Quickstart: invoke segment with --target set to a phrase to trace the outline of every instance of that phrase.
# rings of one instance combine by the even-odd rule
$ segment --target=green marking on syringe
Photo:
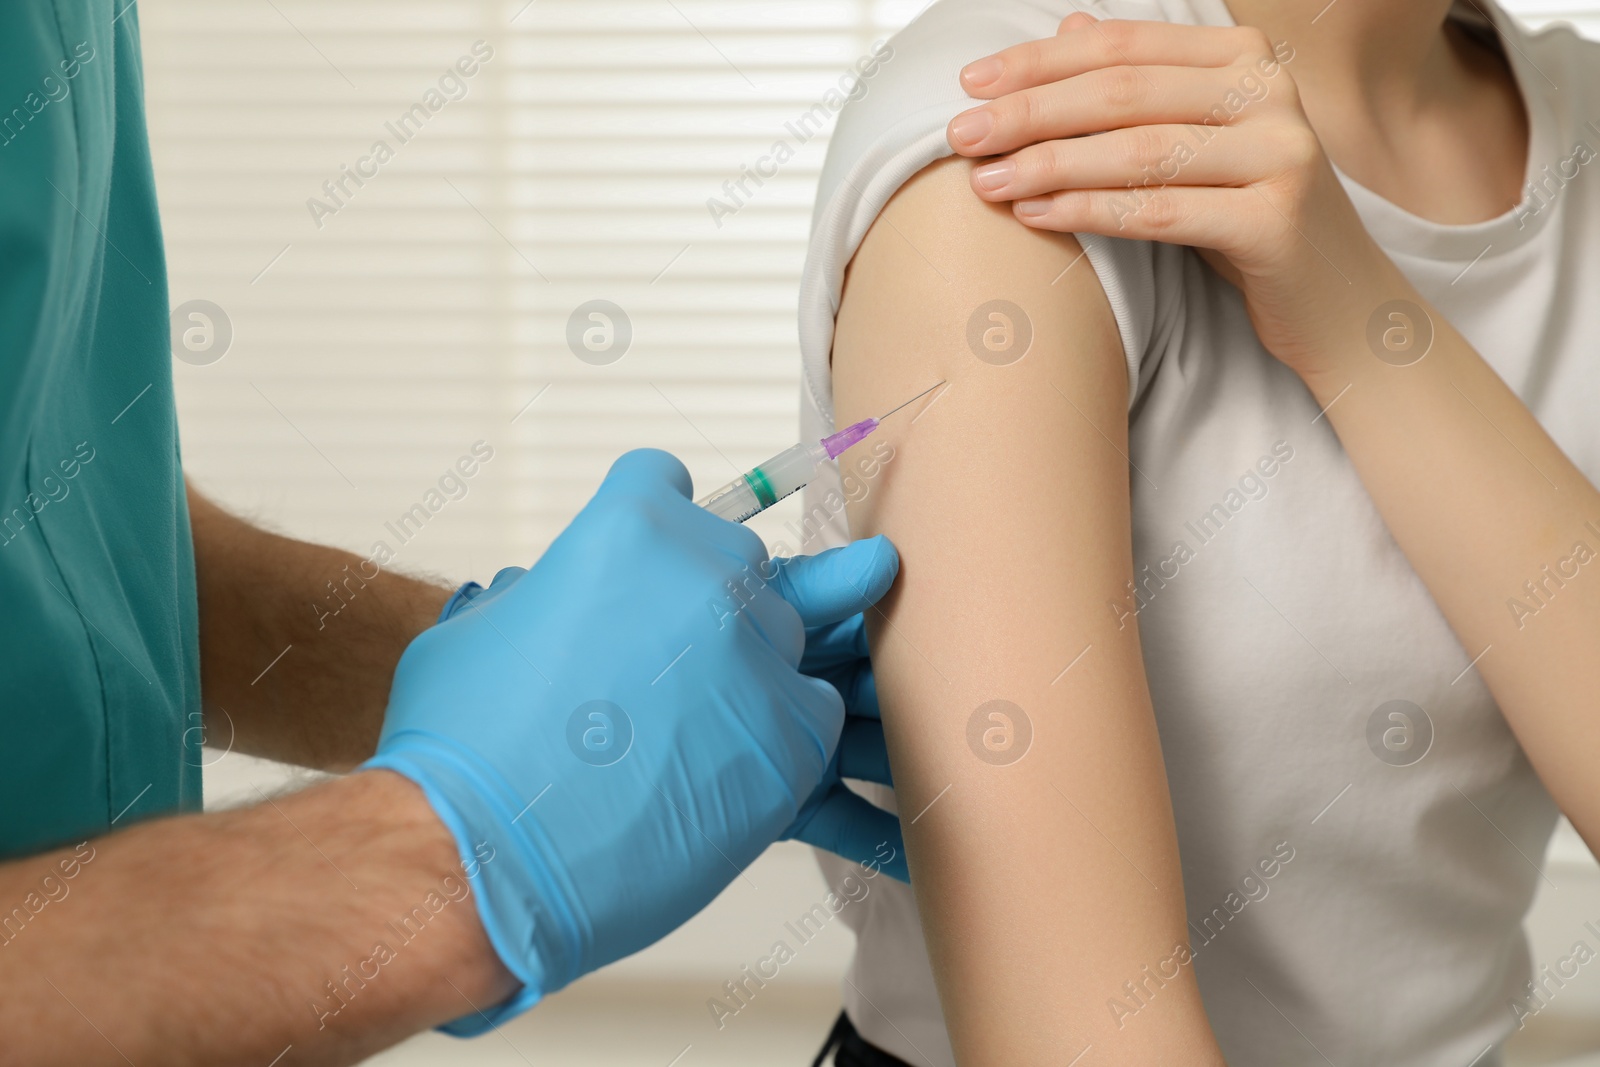
[[[747,484],[755,495],[760,506],[764,509],[772,506],[777,502],[777,498],[771,485],[762,469],[757,467],[747,472],[744,477]]]
[[[727,521],[744,522],[800,489],[825,465],[837,459],[843,452],[872,433],[883,420],[947,383],[940,381],[880,417],[864,419],[812,443],[804,441],[785,449],[758,466],[753,467],[731,482],[699,499],[695,503]]]

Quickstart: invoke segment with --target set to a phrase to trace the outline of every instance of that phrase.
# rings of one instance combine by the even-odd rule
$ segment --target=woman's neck
[[[1504,59],[1447,21],[1451,0],[1227,0],[1236,22],[1262,29],[1274,41],[1287,41],[1295,54],[1288,66],[1300,91],[1305,111],[1333,161],[1358,182],[1412,212],[1442,223],[1476,222],[1499,215],[1519,202],[1526,169],[1527,118],[1521,95]]]
[[[1262,29],[1273,41],[1287,40],[1296,52],[1293,69],[1297,82],[1304,88],[1339,90],[1342,97],[1363,97],[1397,92],[1419,97],[1430,93],[1441,77],[1451,77],[1453,64],[1443,31],[1452,0],[1294,0],[1226,0],[1236,22]]]

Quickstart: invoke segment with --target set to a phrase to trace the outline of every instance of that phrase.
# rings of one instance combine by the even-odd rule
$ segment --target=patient
[[[1592,758],[1600,748],[1600,577],[1582,577],[1600,551],[1600,423],[1593,414],[1600,369],[1600,200],[1587,121],[1600,114],[1600,55],[1565,28],[1532,35],[1488,3],[1364,0],[1105,0],[1095,13],[1139,25],[1070,18],[1046,47],[1010,51],[1001,72],[962,64],[1057,32],[1071,0],[940,0],[901,34],[866,96],[843,113],[822,178],[800,309],[808,435],[880,413],[943,378],[948,386],[884,424],[893,453],[839,515],[825,483],[808,491],[824,542],[887,532],[901,550],[902,575],[873,632],[873,652],[897,789],[874,797],[902,814],[915,889],[886,884],[847,915],[860,940],[845,986],[838,1064],[1081,1064],[1497,1065],[1499,1043],[1543,1005],[1520,926],[1559,804],[1592,844],[1600,841]]]

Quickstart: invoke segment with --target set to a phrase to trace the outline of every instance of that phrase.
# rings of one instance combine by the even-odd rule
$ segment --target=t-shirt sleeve
[[[968,62],[1019,43],[1053,35],[1060,20],[1077,8],[1068,0],[1040,3],[1016,0],[940,0],[904,30],[876,48],[876,64],[863,73],[859,92],[840,114],[823,167],[800,290],[799,337],[802,359],[802,427],[806,440],[834,431],[830,357],[845,269],[879,213],[903,183],[934,162],[953,154],[945,139],[945,127],[955,115],[977,103],[960,88],[959,71]],[[1164,271],[1179,249],[1091,234],[1076,235],[1104,289],[1121,337],[1128,372],[1130,407],[1138,395],[1143,367],[1158,321],[1171,321],[1170,309],[1158,308],[1157,271]],[[828,504],[842,499],[841,478],[832,471],[809,487],[805,497],[807,548],[839,543],[847,536],[842,507]],[[1105,16],[1173,19],[1167,5],[1110,1],[1096,7]],[[1177,287],[1159,287],[1170,295]]]

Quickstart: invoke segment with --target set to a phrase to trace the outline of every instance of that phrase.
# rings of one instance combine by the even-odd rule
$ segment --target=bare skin
[[[417,1031],[502,1001],[515,987],[485,937],[452,838],[413,783],[387,772],[373,770],[240,811],[159,820],[81,845],[0,865],[0,1033],[0,1065],[141,1065],[340,1064],[355,1062]],[[393,954],[386,962],[374,956],[380,942]]]
[[[943,378],[950,384],[920,415],[883,424],[898,457],[880,485],[848,512],[854,534],[891,534],[905,564],[873,635],[873,658],[901,814],[918,904],[957,1061],[965,1065],[1066,1063],[1092,1045],[1094,1062],[1218,1064],[1191,968],[1180,963],[1161,994],[1164,1010],[1120,1031],[1105,1009],[1106,998],[1188,943],[1175,832],[1136,629],[1118,630],[1104,609],[1132,573],[1127,465],[1127,374],[1114,318],[1092,270],[1069,269],[1081,253],[1075,239],[1018,228],[1005,210],[976,202],[966,187],[971,164],[957,159],[932,166],[899,190],[854,258],[837,324],[833,364],[840,425],[883,410]],[[974,306],[998,294],[1023,308],[1034,333],[1026,358],[1006,365],[982,363],[967,346],[967,320]],[[1000,759],[1023,746],[1024,719],[1033,734],[1023,758],[1003,767],[983,759],[985,730]],[[1033,478],[1047,469],[1062,491],[1038,494]],[[992,699],[1014,703],[997,719],[977,710]],[[969,747],[969,723],[980,715],[978,748]]]
[[[1382,7],[1373,18],[1374,4],[1358,4],[1316,20],[1316,7],[1249,0],[1234,0],[1229,6],[1238,22],[1262,30],[1272,41],[1287,40],[1298,45],[1291,69],[1308,122],[1320,138],[1328,157],[1353,179],[1411,213],[1443,224],[1468,224],[1499,216],[1521,200],[1528,140],[1527,114],[1504,57],[1471,38],[1455,23],[1441,23],[1451,4],[1437,1]],[[1452,175],[1454,180],[1438,181],[1440,174]]]
[[[326,770],[349,770],[375,751],[394,668],[408,643],[435,621],[451,590],[389,571],[375,575],[354,553],[274,535],[228,513],[191,487],[189,496],[200,604],[202,693],[206,708],[208,741],[244,753]]]

